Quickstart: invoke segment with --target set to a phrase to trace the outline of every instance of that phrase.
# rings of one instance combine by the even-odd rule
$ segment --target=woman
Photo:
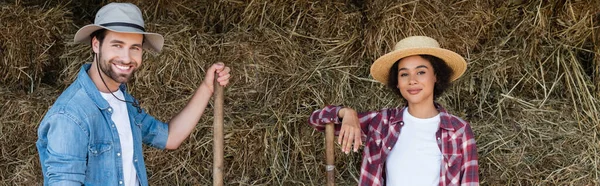
[[[324,130],[326,123],[342,124],[336,127],[336,133],[343,152],[349,153],[354,143],[354,152],[358,151],[362,139],[366,139],[361,170],[360,185],[478,185],[478,164],[476,147],[473,132],[467,122],[449,113],[440,105],[434,102],[454,80],[458,79],[466,70],[466,63],[463,57],[456,53],[439,47],[438,41],[424,36],[412,36],[404,39],[397,43],[393,51],[377,59],[371,67],[371,73],[374,79],[387,85],[406,102],[406,106],[402,108],[390,108],[377,111],[358,113],[351,108],[335,106],[328,106],[323,109],[314,111],[309,120],[309,124],[319,131]]]

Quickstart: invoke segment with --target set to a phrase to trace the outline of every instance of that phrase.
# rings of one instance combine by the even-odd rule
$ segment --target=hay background
[[[226,182],[230,185],[320,185],[324,183],[323,134],[316,132],[305,123],[310,112],[327,104],[343,104],[363,111],[398,106],[399,99],[369,77],[368,70],[372,61],[390,50],[399,39],[411,35],[428,35],[438,39],[442,45],[463,55],[469,63],[468,71],[439,101],[455,114],[471,122],[478,145],[481,183],[487,185],[598,185],[600,179],[599,144],[600,116],[598,109],[600,94],[600,47],[598,35],[600,2],[569,0],[545,1],[482,1],[388,1],[384,0],[366,1],[221,1],[163,0],[153,1],[131,0],[144,11],[147,29],[164,35],[166,40],[164,51],[158,55],[146,54],[142,68],[130,85],[131,92],[142,102],[142,106],[159,119],[166,121],[184,105],[203,78],[205,69],[214,62],[222,61],[233,68],[231,84],[226,90]],[[72,38],[78,28],[90,23],[96,11],[110,1],[9,0],[0,3],[0,156],[0,184],[5,185],[32,185],[43,181],[35,144],[37,127],[43,115],[63,89],[71,83],[81,65],[92,60],[89,46],[72,44]],[[210,185],[212,173],[212,110],[208,108],[191,136],[177,151],[163,151],[147,148],[145,154],[151,185]],[[355,183],[359,175],[360,154],[345,156],[336,150],[337,182],[343,185]]]

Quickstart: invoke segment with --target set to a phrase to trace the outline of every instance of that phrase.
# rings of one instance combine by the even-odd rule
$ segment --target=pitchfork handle
[[[325,129],[326,137],[326,168],[327,182],[327,186],[334,186],[335,184],[335,172],[334,151],[335,148],[334,143],[334,134],[335,130],[334,125],[333,123],[328,123],[330,124],[327,124]]]
[[[224,87],[219,84],[218,80],[218,73],[215,72],[214,81],[214,109],[213,138],[214,136],[213,143],[213,186],[223,186],[224,183],[223,178],[224,154],[224,113],[223,109],[224,101]]]

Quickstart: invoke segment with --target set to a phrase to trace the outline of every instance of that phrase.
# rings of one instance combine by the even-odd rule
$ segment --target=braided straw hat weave
[[[393,51],[386,54],[377,59],[371,66],[370,72],[374,79],[384,84],[387,84],[390,69],[394,63],[403,58],[415,55],[431,55],[441,59],[452,69],[453,73],[450,79],[451,82],[454,81],[464,74],[468,65],[465,60],[461,55],[449,50],[441,48],[438,42],[432,38],[424,36],[412,36],[403,39],[396,44]]]

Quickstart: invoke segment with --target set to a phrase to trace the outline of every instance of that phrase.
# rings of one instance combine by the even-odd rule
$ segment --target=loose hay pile
[[[477,139],[482,183],[486,185],[577,185],[600,185],[599,141],[600,119],[598,114],[600,71],[598,31],[600,4],[580,1],[547,2],[543,1],[455,1],[367,1],[312,2],[306,1],[212,1],[201,3],[194,1],[177,0],[173,1],[131,1],[140,6],[146,18],[147,29],[164,35],[166,40],[163,52],[156,56],[147,53],[141,69],[129,86],[132,93],[142,102],[142,106],[158,118],[166,121],[182,108],[204,77],[204,70],[212,63],[222,61],[232,67],[232,81],[226,90],[225,183],[244,185],[322,185],[324,181],[324,135],[316,132],[305,123],[310,112],[327,104],[342,104],[361,110],[372,110],[400,105],[395,96],[369,77],[368,70],[373,60],[389,51],[398,40],[409,35],[429,35],[439,40],[442,45],[465,56],[470,65],[468,71],[439,101],[453,113],[471,122]],[[48,83],[56,80],[40,79],[41,84],[35,84],[33,94],[21,89],[0,89],[0,109],[5,111],[0,117],[0,141],[2,156],[0,177],[3,182],[25,185],[42,181],[35,144],[35,130],[44,113],[61,91],[72,81],[81,64],[91,61],[90,47],[70,43],[75,29],[92,22],[91,17],[101,5],[88,3],[40,2],[33,1],[26,5],[0,4],[2,8],[25,9],[34,12],[48,12],[59,7],[67,22],[77,23],[56,28],[67,30],[54,34],[55,39],[42,41],[67,46],[45,53],[41,51],[5,58],[6,46],[16,46],[19,52],[36,45],[14,43],[11,39],[1,40],[0,58],[9,60],[1,65],[2,71],[34,54],[58,58],[58,62],[36,67],[39,74],[51,68],[60,71],[57,83]],[[177,151],[164,151],[148,148],[145,154],[151,185],[207,185],[211,183],[212,153],[212,111],[209,107],[190,138]],[[361,158],[359,154],[345,156],[336,150],[337,181],[343,185],[355,183],[358,177]],[[15,76],[2,73],[10,79],[2,80],[8,87],[21,86]],[[33,32],[36,39],[45,39],[50,32]],[[6,14],[0,12],[0,24],[5,24]],[[48,16],[44,14],[34,14],[32,19]]]
[[[7,4],[3,4],[0,8],[0,63],[2,67],[0,71],[1,86],[33,92],[36,87],[45,80],[43,83],[52,84],[51,79],[55,79],[59,72],[64,66],[57,65],[58,59],[58,55],[64,51],[64,42],[61,35],[72,32],[70,25],[71,21],[67,18],[71,14],[62,6],[43,8],[39,6],[25,7],[17,5]]]

